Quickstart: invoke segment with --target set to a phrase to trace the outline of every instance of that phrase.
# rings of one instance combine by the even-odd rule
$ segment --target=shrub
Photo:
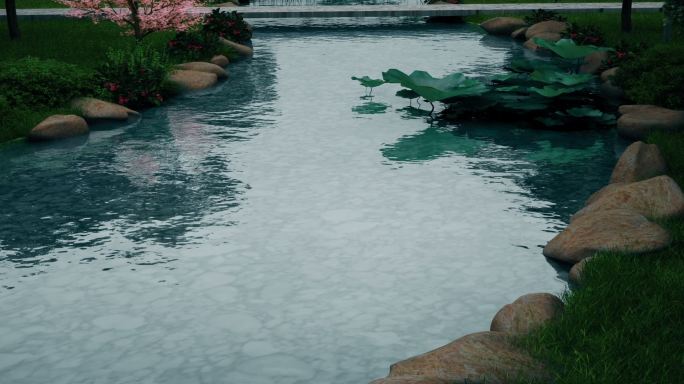
[[[621,64],[615,80],[616,84],[624,89],[627,96],[635,102],[642,104],[653,104],[675,109],[684,109],[684,45],[662,45],[651,48],[643,54]]]
[[[608,52],[608,57],[604,64],[603,69],[607,69],[612,67],[625,65],[625,63],[638,57],[646,50],[646,45],[640,42],[634,43],[628,40],[621,40],[617,45],[614,50]]]
[[[674,23],[680,26],[684,26],[684,0],[666,0],[663,9],[666,15],[671,18]]]
[[[159,51],[141,45],[137,45],[132,51],[111,50],[107,54],[107,61],[100,69],[104,91],[114,102],[131,107],[142,107],[158,105],[173,92],[167,83],[170,67],[167,56]]]
[[[45,60],[31,57],[27,57],[19,60],[0,63],[0,93],[3,97],[6,105],[17,107],[58,107],[63,105],[73,98],[93,94],[98,82],[95,72],[74,65],[52,60]]]
[[[539,9],[524,17],[524,19],[527,24],[532,25],[540,22],[553,20],[558,21],[564,22],[568,20],[566,18],[553,11],[549,11],[541,9]]]
[[[173,39],[168,42],[168,46],[169,52],[174,58],[185,61],[192,61],[210,57],[219,52],[221,48],[217,35],[195,31],[188,31],[184,32],[178,32]]]
[[[598,26],[592,25],[580,25],[574,22],[569,25],[569,27],[563,34],[563,38],[570,38],[580,45],[596,45],[600,46],[604,44],[605,40],[603,32]]]
[[[236,11],[228,12],[224,12],[217,8],[213,10],[211,14],[206,15],[203,23],[202,30],[204,33],[213,34],[233,41],[239,43],[243,43],[249,41],[252,37],[251,27],[244,20],[241,14],[237,13]]]

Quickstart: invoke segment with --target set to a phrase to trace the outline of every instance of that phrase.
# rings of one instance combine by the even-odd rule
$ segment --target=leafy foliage
[[[671,18],[673,22],[681,26],[684,26],[684,0],[666,0],[663,9],[666,15]]]
[[[177,33],[168,43],[168,50],[169,54],[182,61],[194,61],[210,57],[218,52],[221,48],[217,35],[202,33],[198,31],[182,31]]]
[[[383,72],[382,76],[385,82],[398,84],[413,91],[425,99],[431,102],[445,100],[451,98],[457,97],[479,95],[487,91],[486,86],[476,79],[468,78],[460,73],[456,73],[440,78],[435,78],[425,71],[415,71],[408,75],[397,69],[390,69],[386,72]]]
[[[532,25],[540,22],[547,21],[552,21],[550,20],[556,21],[565,22],[567,19],[561,15],[556,12],[542,9],[539,9],[524,17],[525,22],[529,25]]]
[[[384,80],[380,79],[372,79],[368,76],[364,76],[360,78],[354,76],[351,80],[356,80],[360,82],[361,85],[368,88],[372,88],[377,87],[384,84],[385,82]]]
[[[567,30],[562,33],[563,37],[570,39],[581,45],[602,45],[606,42],[602,31],[598,26],[592,25],[582,25],[572,22],[569,26]]]
[[[204,33],[213,34],[238,43],[243,43],[252,39],[252,30],[248,23],[245,22],[242,15],[235,11],[228,12],[222,11],[218,8],[213,10],[210,14],[206,15],[202,26],[202,30]]]
[[[615,84],[623,88],[627,96],[635,102],[641,104],[653,104],[675,109],[684,109],[684,46],[675,44],[657,46],[650,49],[643,54],[626,61],[620,65],[620,69],[614,79]]]
[[[564,59],[579,59],[585,57],[590,54],[600,51],[607,51],[612,50],[609,48],[599,47],[591,45],[578,45],[571,39],[562,39],[556,42],[553,42],[539,38],[533,38],[534,43],[553,52]]]
[[[139,45],[132,52],[110,50],[107,55],[108,61],[99,69],[103,79],[103,85],[110,98],[119,104],[134,107],[141,107],[158,105],[173,92],[166,82],[170,69],[167,57],[158,51]]]
[[[77,66],[54,60],[45,60],[32,57],[27,57],[19,60],[0,63],[0,95],[4,100],[5,105],[12,107],[58,107],[75,97],[93,94],[97,77],[94,72]]]
[[[641,42],[634,43],[628,40],[621,40],[612,51],[608,51],[608,58],[605,62],[604,69],[607,69],[611,67],[620,66],[629,61],[635,59],[644,52],[648,48]]]

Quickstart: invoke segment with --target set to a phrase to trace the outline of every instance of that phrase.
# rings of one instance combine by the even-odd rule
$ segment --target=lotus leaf
[[[525,91],[526,89],[525,87],[519,86],[508,86],[504,87],[500,87],[496,88],[496,91],[501,92],[514,92]]]
[[[546,70],[535,70],[531,75],[531,79],[548,84],[559,83],[568,86],[573,86],[589,82],[595,77],[591,74],[572,74],[560,71]]]
[[[508,67],[511,71],[519,73],[529,73],[539,69],[560,70],[557,66],[549,62],[536,60],[537,61],[532,61],[524,59],[513,59]]]
[[[579,59],[585,57],[590,54],[600,51],[608,51],[613,49],[603,47],[599,47],[591,45],[578,45],[571,39],[562,39],[556,42],[553,42],[539,38],[533,38],[533,42],[539,46],[552,51],[559,56],[566,59]]]
[[[383,78],[386,83],[396,83],[415,92],[425,99],[431,102],[444,100],[449,98],[479,95],[487,91],[487,87],[478,80],[469,78],[460,73],[455,73],[442,78],[435,78],[425,71],[415,71],[408,75],[396,69],[390,69],[386,72],[383,72]]]
[[[355,76],[350,79],[355,80],[356,80],[360,82],[362,86],[372,88],[382,85],[386,82],[380,79],[373,79],[367,76],[361,77],[363,78],[355,77]]]
[[[531,87],[529,90],[538,94],[545,97],[552,98],[565,94],[575,92],[584,88],[585,86],[581,85],[570,87],[556,87],[548,85],[543,88]]]
[[[410,99],[414,99],[419,97],[421,96],[414,91],[407,89],[400,89],[402,90],[397,91],[395,95],[402,98]]]
[[[533,119],[536,121],[546,126],[547,127],[556,127],[561,126],[563,125],[563,121],[557,119],[546,117],[540,117]]]
[[[590,117],[599,118],[603,116],[603,112],[599,110],[593,108],[587,107],[581,107],[577,108],[572,108],[567,110],[566,113],[571,116],[580,118],[581,117]]]

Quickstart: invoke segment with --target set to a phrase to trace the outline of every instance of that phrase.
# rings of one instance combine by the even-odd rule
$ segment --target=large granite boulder
[[[412,375],[410,376],[404,376],[390,377],[378,379],[371,382],[370,384],[454,384],[451,381],[443,379],[433,377],[419,376]]]
[[[671,238],[668,232],[642,215],[629,209],[612,209],[595,211],[582,215],[571,221],[567,228],[547,243],[543,250],[544,256],[561,261],[574,264],[601,251],[612,251],[635,254],[645,253],[662,249],[668,246],[671,242]]]
[[[565,22],[550,20],[537,23],[529,27],[525,33],[525,38],[529,40],[535,37],[545,38],[539,35],[543,34],[556,34],[560,36],[563,32],[565,32],[568,26]]]
[[[178,87],[183,91],[192,91],[205,89],[217,84],[218,78],[216,74],[205,72],[189,70],[173,70],[169,78],[170,82]]]
[[[251,57],[253,54],[253,49],[250,47],[242,44],[236,43],[221,37],[219,37],[219,42],[224,45],[232,48],[239,54],[243,56]]]
[[[642,181],[630,183],[618,183],[610,184],[589,197],[585,207],[579,211],[571,218],[572,222],[585,215],[593,212],[617,209],[628,209],[651,219],[661,219],[677,217],[684,215],[684,193],[673,179],[665,175],[661,175]]]
[[[577,263],[573,265],[569,272],[568,276],[570,281],[576,284],[580,284],[582,277],[583,271],[587,262],[594,257],[588,257],[581,260]]]
[[[176,65],[176,68],[183,70],[196,71],[210,73],[214,74],[220,79],[228,78],[228,74],[226,70],[218,65],[206,62],[189,62]]]
[[[482,383],[495,384],[514,383],[516,378],[523,378],[548,382],[551,378],[542,364],[511,343],[510,335],[502,332],[481,332],[468,335],[430,352],[393,364],[390,369],[389,377],[420,376],[439,378],[454,382]]]
[[[597,73],[602,66],[604,61],[608,59],[608,52],[604,51],[600,51],[587,55],[584,59],[584,61],[579,70],[580,73],[591,74]]]
[[[74,115],[54,115],[45,119],[32,129],[28,135],[28,139],[31,141],[47,141],[67,138],[86,134],[90,131],[86,121],[82,117]]]
[[[137,116],[141,115],[137,112],[121,105],[93,98],[85,97],[74,99],[71,103],[71,107],[79,111],[87,121],[104,120],[126,120],[133,116]]]
[[[559,298],[554,295],[546,293],[534,293],[523,295],[512,303],[506,305],[500,309],[494,317],[491,323],[490,330],[517,335],[526,334],[561,314],[563,310],[563,303]]]
[[[494,17],[496,18],[489,19],[481,23],[480,26],[482,28],[489,34],[496,35],[509,35],[513,32],[517,30],[526,26],[525,21],[519,18],[511,17]]]
[[[226,67],[230,62],[230,61],[226,56],[222,55],[214,55],[210,61],[213,64],[217,65],[221,67]]]
[[[622,115],[617,122],[618,133],[622,136],[630,139],[639,140],[643,140],[651,133],[655,131],[664,131],[669,132],[684,131],[684,111],[673,110],[652,105],[625,105],[620,107],[619,111]]]
[[[665,174],[667,173],[667,167],[666,162],[657,145],[651,144],[647,144],[641,141],[637,141],[627,147],[619,159],[612,173],[610,180],[611,183],[629,183],[641,181]]]
[[[512,32],[510,36],[515,40],[525,40],[525,34],[527,30],[527,27],[522,27]]]

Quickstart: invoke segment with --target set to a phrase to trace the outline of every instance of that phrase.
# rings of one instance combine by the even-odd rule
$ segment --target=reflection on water
[[[559,293],[565,286],[565,267],[548,264],[539,250],[581,201],[606,181],[620,146],[609,132],[558,133],[526,130],[511,124],[442,124],[432,120],[423,106],[395,96],[397,86],[378,87],[372,99],[359,100],[364,90],[349,77],[356,74],[377,75],[388,68],[425,70],[439,77],[455,71],[477,76],[496,73],[511,56],[511,39],[484,38],[475,28],[402,23],[371,26],[366,19],[361,26],[270,27],[257,31],[257,55],[250,61],[230,65],[231,78],[215,89],[182,97],[166,106],[144,112],[141,120],[124,127],[101,126],[84,139],[36,146],[16,142],[0,147],[0,381],[15,384],[58,383],[236,383],[247,384],[362,383],[384,375],[390,363],[429,350],[464,334],[485,329],[498,309],[521,294],[542,291]]]

